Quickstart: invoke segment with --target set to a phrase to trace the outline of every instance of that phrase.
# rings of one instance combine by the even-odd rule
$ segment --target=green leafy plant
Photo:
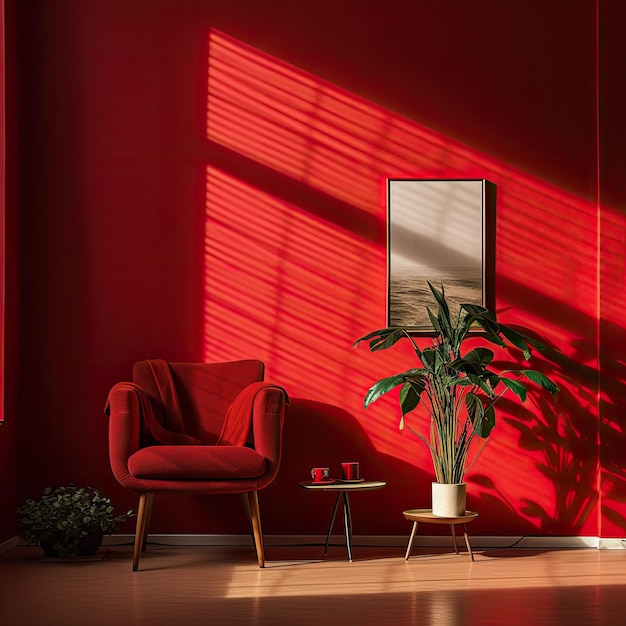
[[[480,338],[498,346],[520,350],[526,361],[530,359],[532,350],[545,350],[543,345],[525,334],[498,322],[495,314],[486,308],[471,304],[461,304],[457,316],[452,316],[446,299],[443,284],[440,291],[429,282],[427,283],[439,307],[436,315],[426,306],[434,334],[433,345],[420,349],[412,335],[420,327],[390,327],[374,331],[357,340],[353,346],[368,340],[371,352],[390,348],[402,339],[410,341],[420,366],[379,380],[369,389],[364,400],[364,407],[368,406],[393,389],[400,386],[399,400],[401,412],[400,430],[407,428],[426,443],[431,453],[436,479],[440,483],[461,483],[483,449],[495,424],[496,418],[495,405],[508,390],[516,395],[523,404],[527,397],[527,380],[555,395],[559,388],[550,378],[533,369],[513,369],[496,371],[493,367],[494,352],[487,347],[478,347],[463,352],[465,340]],[[419,407],[424,407],[430,416],[430,431],[428,439],[407,425],[405,415]],[[470,459],[470,446],[476,438],[483,440],[474,456]]]
[[[118,523],[125,521],[133,515],[132,509],[115,517],[113,507],[109,498],[104,496],[96,488],[71,485],[53,489],[49,487],[44,490],[42,497],[38,500],[28,499],[17,511],[19,536],[29,544],[48,542],[53,550],[60,557],[70,557],[78,555],[81,539],[93,533],[111,534],[116,528]]]

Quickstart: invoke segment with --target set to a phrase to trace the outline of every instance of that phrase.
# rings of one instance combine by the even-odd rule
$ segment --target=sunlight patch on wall
[[[375,167],[376,157],[372,150],[385,130],[386,116],[318,80],[213,30],[210,37],[207,137],[212,140],[291,176],[298,180],[373,213],[378,213],[379,208],[376,204],[379,173]]]
[[[386,178],[486,178],[498,185],[498,274],[582,311],[592,309],[596,299],[595,272],[594,268],[596,221],[594,204],[571,195],[403,117],[376,105],[215,30],[210,33],[208,81],[207,138],[373,215],[381,215],[381,188]],[[421,235],[429,231],[436,233],[441,223],[412,224]],[[446,220],[443,213],[436,220]]]
[[[392,397],[383,399],[366,411],[361,407],[366,389],[379,378],[404,371],[416,363],[409,350],[393,350],[370,354],[366,346],[351,350],[354,339],[386,324],[386,253],[384,243],[333,216],[319,191],[327,196],[329,205],[340,200],[356,221],[385,222],[384,185],[386,178],[485,178],[497,185],[496,308],[502,322],[526,325],[553,341],[559,352],[554,363],[532,361],[532,367],[544,370],[562,386],[562,405],[552,415],[545,407],[508,405],[500,413],[495,451],[515,450],[536,487],[526,518],[553,528],[546,512],[552,510],[554,498],[572,497],[575,487],[567,477],[576,469],[590,486],[593,482],[573,460],[596,453],[587,431],[597,423],[597,406],[592,403],[582,409],[575,402],[594,396],[597,311],[597,205],[563,191],[217,31],[211,31],[209,45],[206,139],[300,182],[299,194],[310,201],[298,205],[213,168],[207,170],[204,352],[207,359],[262,358],[268,365],[268,378],[280,380],[293,394],[340,407],[355,415],[377,450],[421,467],[429,467],[428,451],[416,438],[397,431],[397,407]],[[499,455],[486,462],[497,483],[485,489],[486,495],[506,504],[508,490],[520,494],[513,476]],[[548,427],[563,435],[557,461],[522,430],[529,421],[538,436]],[[425,222],[406,224],[415,234],[436,237],[450,216],[444,210]],[[579,520],[586,515],[588,502],[580,502],[567,509],[567,520]],[[553,479],[564,478],[560,494],[555,495]],[[564,361],[581,365],[560,368]],[[576,449],[578,436],[585,446]]]
[[[294,395],[316,396],[322,388],[326,402],[342,403],[346,364],[342,357],[362,328],[377,323],[361,304],[375,297],[376,287],[360,280],[366,268],[383,264],[382,254],[349,233],[341,232],[318,218],[210,167],[207,171],[207,210],[205,248],[205,357],[209,360],[249,357],[263,358]]]

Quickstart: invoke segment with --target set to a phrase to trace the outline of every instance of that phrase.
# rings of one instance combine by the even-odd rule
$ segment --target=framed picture
[[[496,203],[496,186],[485,179],[388,179],[387,199],[388,215],[388,326],[422,326],[425,333],[432,332],[426,306],[436,313],[437,306],[428,286],[428,280],[440,289],[443,284],[452,315],[458,314],[461,303],[473,303],[493,309],[495,268],[494,254]]]

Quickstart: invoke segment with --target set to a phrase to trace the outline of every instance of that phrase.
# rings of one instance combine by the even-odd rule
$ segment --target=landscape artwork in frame
[[[427,285],[428,280],[440,289],[443,284],[452,315],[458,315],[461,303],[470,303],[493,308],[495,213],[496,186],[485,179],[388,179],[387,199],[388,211],[388,326],[417,326],[416,332],[433,332],[426,309],[428,305],[436,315],[437,305]]]

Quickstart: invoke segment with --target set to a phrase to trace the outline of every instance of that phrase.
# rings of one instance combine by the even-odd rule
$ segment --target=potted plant
[[[116,529],[117,523],[124,521],[133,515],[132,509],[115,517],[110,499],[104,496],[96,488],[71,485],[53,489],[49,487],[45,489],[41,498],[36,501],[29,498],[17,511],[19,536],[29,544],[39,543],[44,551],[44,556],[62,558],[94,555],[101,545],[104,533],[109,534]]]
[[[461,304],[457,315],[451,315],[442,285],[440,290],[427,282],[438,306],[437,316],[427,307],[434,336],[432,345],[420,349],[412,335],[419,327],[390,327],[374,331],[357,340],[354,345],[368,340],[371,352],[390,348],[402,339],[410,342],[418,361],[418,367],[381,379],[368,390],[363,403],[365,408],[399,385],[400,430],[407,428],[425,442],[431,453],[436,480],[433,484],[433,514],[449,517],[465,514],[465,476],[482,451],[495,424],[497,402],[509,390],[523,403],[527,396],[527,380],[555,395],[559,388],[550,378],[532,369],[495,370],[493,364],[494,352],[485,346],[464,350],[466,340],[480,338],[489,343],[520,350],[526,360],[530,359],[532,349],[545,350],[543,345],[525,334],[498,322],[495,314],[486,308],[471,304]],[[429,437],[419,434],[405,422],[406,414],[421,406],[430,416]],[[481,439],[478,448],[471,445]]]

